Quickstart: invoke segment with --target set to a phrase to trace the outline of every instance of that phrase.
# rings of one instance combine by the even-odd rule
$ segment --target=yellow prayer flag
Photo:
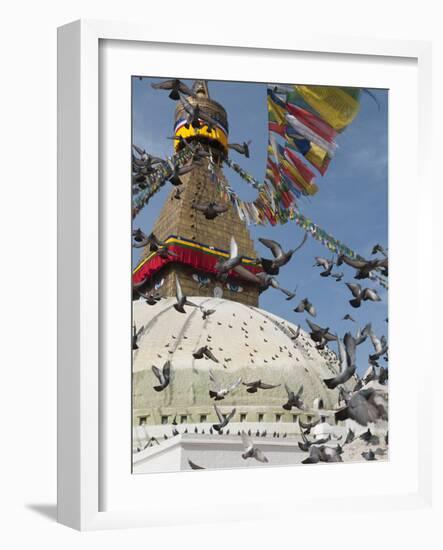
[[[293,178],[309,195],[313,195],[317,193],[318,189],[317,185],[314,183],[310,183],[305,180],[302,176],[298,169],[291,163],[282,157],[280,157],[280,164],[286,168]]]
[[[268,103],[268,110],[272,113],[279,125],[284,125],[286,124],[285,113],[283,109],[275,103],[272,100],[268,95],[267,101]]]
[[[341,87],[327,86],[313,86],[295,85],[296,90],[309,105],[318,112],[321,117],[336,130],[340,131],[350,124],[357,114],[360,107],[359,101],[348,93]]]

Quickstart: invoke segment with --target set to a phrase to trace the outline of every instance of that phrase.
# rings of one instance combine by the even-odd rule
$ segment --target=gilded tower
[[[210,154],[211,162],[206,158],[190,172],[181,176],[182,185],[172,188],[153,227],[154,234],[168,245],[175,256],[166,260],[159,258],[147,248],[144,252],[143,258],[135,270],[134,275],[141,270],[148,274],[146,289],[156,288],[165,296],[175,296],[175,274],[179,279],[184,293],[189,296],[217,296],[254,306],[258,305],[259,288],[232,271],[226,280],[218,277],[214,266],[216,262],[228,256],[231,237],[237,242],[239,253],[244,256],[243,266],[255,273],[256,252],[246,224],[239,217],[234,206],[222,191],[226,182],[221,163],[227,154],[228,132],[228,121],[225,109],[209,96],[208,87],[206,81],[195,81],[193,88],[196,97],[188,97],[189,104],[197,105],[218,124],[210,129],[205,124],[198,128],[188,125],[182,103],[178,102],[175,112],[175,150],[178,151],[188,143],[197,140],[205,151]],[[224,203],[229,207],[227,211],[213,219],[207,219],[203,213],[193,208],[193,204],[200,204],[209,202]]]

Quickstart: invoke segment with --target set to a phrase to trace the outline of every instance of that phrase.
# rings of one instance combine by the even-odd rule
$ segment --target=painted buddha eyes
[[[161,279],[155,282],[154,286],[155,290],[157,290],[161,288],[163,286],[164,282],[164,278]]]
[[[192,273],[192,278],[201,285],[207,285],[211,282],[211,278],[208,276],[204,274],[198,273],[194,273],[193,275]],[[243,291],[243,287],[235,283],[231,282],[227,282],[226,284],[226,288],[232,292],[237,293],[239,293]]]
[[[240,285],[230,282],[229,281],[226,285],[228,289],[229,290],[236,293],[239,293],[243,291],[243,287],[240,286]]]
[[[210,278],[206,275],[202,274],[194,273],[192,276],[194,280],[200,284],[205,285],[209,283],[210,282]]]

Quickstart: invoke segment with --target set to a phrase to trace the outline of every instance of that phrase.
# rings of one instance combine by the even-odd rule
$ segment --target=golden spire
[[[197,96],[202,97],[210,98],[209,93],[208,85],[206,80],[195,80],[192,88],[193,92],[197,94]]]

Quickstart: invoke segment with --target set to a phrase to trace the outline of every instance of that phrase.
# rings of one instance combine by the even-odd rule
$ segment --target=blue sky
[[[315,196],[299,200],[300,211],[335,237],[363,256],[368,258],[374,244],[388,245],[388,91],[371,89],[379,105],[366,93],[361,94],[361,109],[355,120],[337,139],[339,148],[325,175],[315,178],[320,190]],[[319,277],[321,269],[312,267],[315,256],[331,257],[330,251],[309,236],[308,241],[281,272],[278,278],[281,285],[292,290],[298,285],[297,296],[289,303],[280,292],[270,289],[261,295],[259,306],[306,328],[305,315],[292,312],[301,298],[308,297],[317,307],[317,317],[313,321],[342,335],[349,330],[355,332],[356,324],[341,319],[349,312],[361,328],[369,321],[378,335],[387,334],[387,293],[378,285],[368,280],[361,281],[362,285],[376,288],[383,300],[379,303],[366,302],[358,309],[352,308],[347,301],[352,297],[344,282],[355,282],[352,269],[344,265],[336,269],[346,272],[342,282],[337,284],[334,279]],[[266,149],[268,139],[266,93],[266,84],[210,81],[209,88],[211,97],[222,104],[228,113],[230,143],[252,140],[250,160],[232,151],[230,157],[260,181],[264,178],[267,154]],[[133,77],[133,142],[152,154],[164,157],[172,154],[172,141],[166,138],[173,134],[173,122],[175,103],[168,98],[168,93],[152,89],[150,84],[162,78],[139,78]],[[281,226],[249,226],[253,238],[263,237],[277,240],[286,248],[295,247],[303,237],[303,232],[293,221]],[[134,220],[134,226],[149,232],[170,189],[167,184],[150,202]],[[256,192],[226,165],[224,171],[231,185],[242,198],[253,201]],[[360,345],[358,352],[358,371],[367,369],[367,357],[372,348],[369,342]],[[256,249],[259,255],[269,258],[269,251],[256,241]],[[184,80],[189,86],[193,82]]]

